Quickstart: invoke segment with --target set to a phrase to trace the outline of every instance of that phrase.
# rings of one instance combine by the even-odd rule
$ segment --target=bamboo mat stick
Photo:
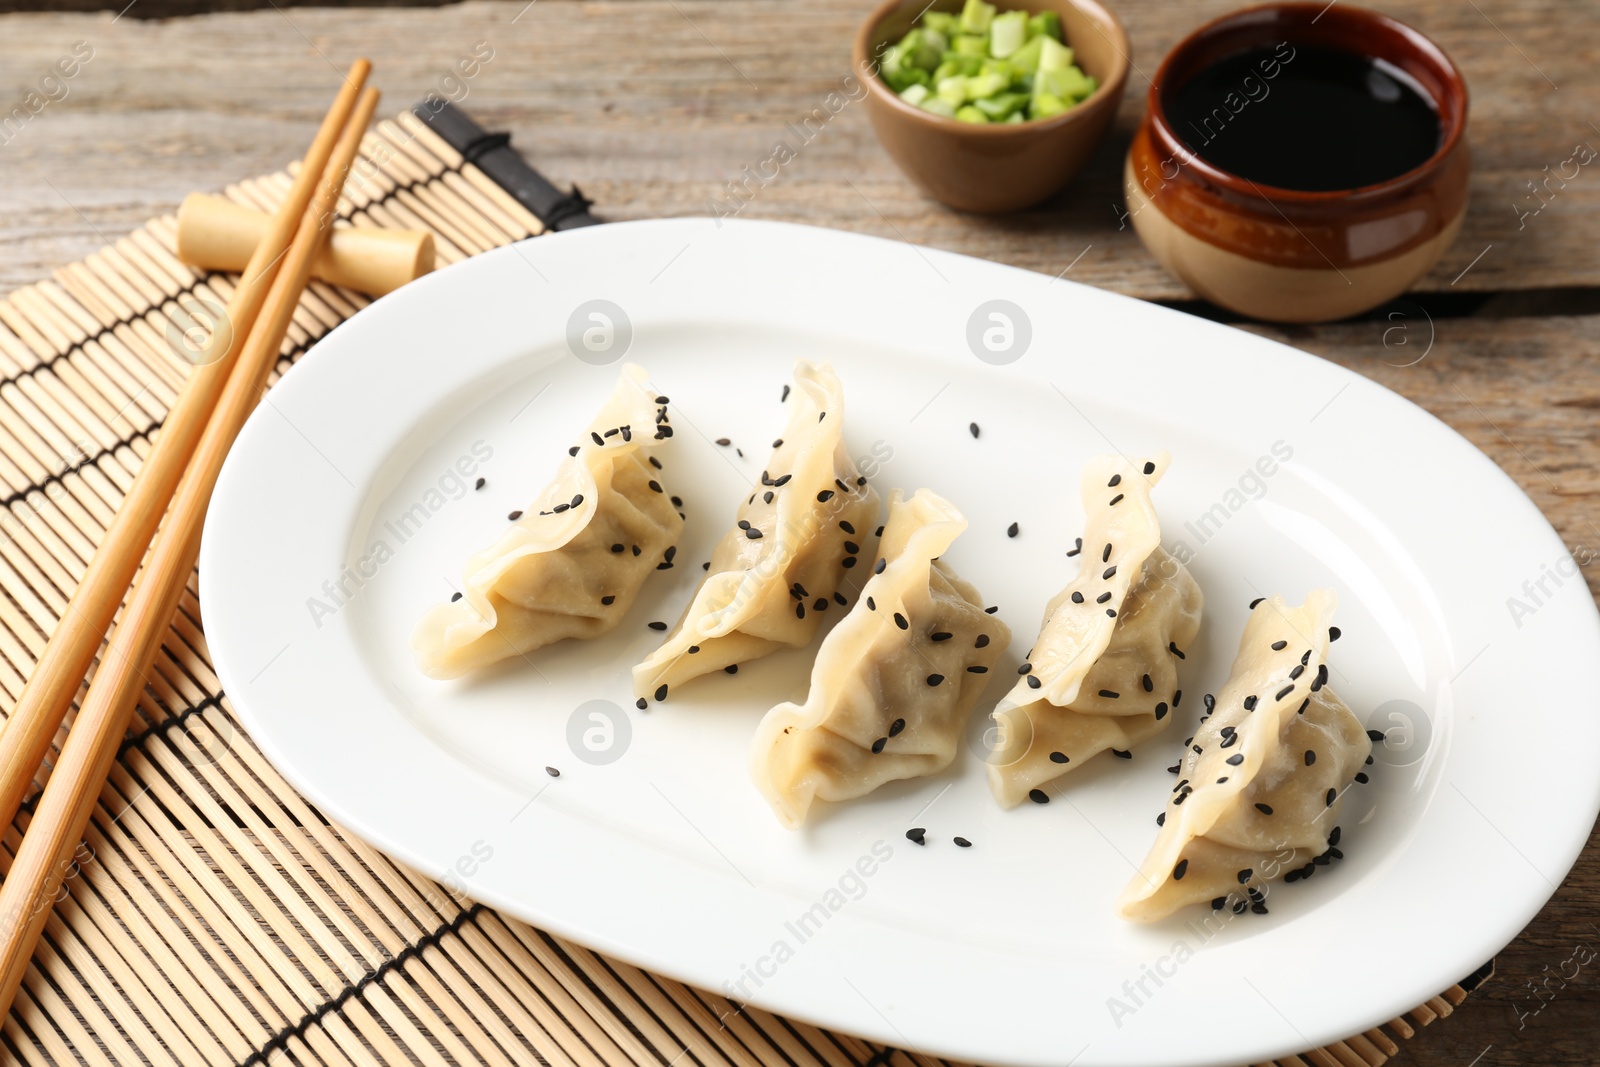
[[[253,410],[308,280],[312,262],[332,218],[344,180],[375,111],[378,95],[373,89],[363,91],[353,113],[340,107],[365,79],[369,64],[357,62],[336,105],[348,117],[321,175],[312,176],[316,191],[259,311],[258,320],[239,350],[236,372],[229,375],[137,582],[82,706],[0,893],[0,1007],[9,1006],[27,972],[32,952],[65,878],[74,873],[73,857],[105,783],[132,706],[147,685],[147,673],[162,643],[196,560],[201,523],[223,461],[246,417]]]
[[[298,179],[275,216],[228,302],[211,345],[224,347],[221,358],[195,367],[111,527],[58,622],[13,711],[0,730],[0,825],[11,824],[94,658],[133,578],[245,341],[257,319],[297,227],[349,117],[371,66],[363,60],[353,66],[305,157]]]

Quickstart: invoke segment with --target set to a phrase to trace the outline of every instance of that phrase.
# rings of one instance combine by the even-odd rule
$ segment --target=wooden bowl
[[[1377,12],[1317,0],[1311,3],[1278,3],[1237,11],[1200,27],[1172,50],[1160,66],[1148,95],[1147,110],[1130,148],[1124,173],[1125,195],[1134,226],[1147,248],[1170,271],[1205,299],[1255,318],[1285,322],[1327,321],[1362,313],[1401,294],[1437,261],[1457,235],[1466,209],[1470,154],[1465,134],[1469,95],[1462,75],[1442,49],[1415,29]],[[1441,121],[1440,146],[1428,160],[1396,178],[1352,190],[1306,191],[1264,186],[1216,167],[1194,151],[1170,124],[1164,102],[1196,72],[1230,54],[1284,41],[1293,46],[1319,46],[1381,58],[1404,72],[1430,101]]]
[[[1066,43],[1075,50],[1075,64],[1101,83],[1095,92],[1074,107],[1050,118],[1015,124],[974,125],[932,114],[901,100],[877,74],[877,57],[910,30],[923,10],[960,11],[960,0],[885,0],[856,32],[852,64],[866,83],[868,113],[880,142],[903,172],[928,195],[954,208],[981,213],[998,213],[1032,206],[1062,188],[1082,167],[1107,130],[1120,102],[1130,65],[1128,36],[1118,19],[1094,0],[997,0],[1000,10],[1055,11],[1060,17]]]

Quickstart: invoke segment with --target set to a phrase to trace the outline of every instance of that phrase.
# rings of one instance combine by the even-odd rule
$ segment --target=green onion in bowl
[[[996,6],[981,0],[967,0],[960,14],[928,10],[904,37],[885,51],[880,68],[884,81],[905,101],[930,113],[973,123],[1014,123],[1044,118],[1066,111],[1092,94],[1100,83],[1074,64],[1074,50],[1063,43],[1060,18],[1053,10],[1031,15],[1023,11],[998,12]]]

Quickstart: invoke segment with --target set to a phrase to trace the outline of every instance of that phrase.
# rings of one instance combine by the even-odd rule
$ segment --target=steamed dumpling
[[[1147,921],[1160,919],[1189,904],[1209,900],[1215,908],[1266,910],[1263,884],[1282,875],[1294,881],[1315,871],[1316,861],[1336,845],[1343,794],[1370,759],[1371,742],[1358,719],[1327,685],[1330,624],[1336,600],[1333,590],[1313,590],[1302,607],[1289,608],[1279,596],[1256,603],[1247,622],[1231,674],[1179,763],[1179,776],[1150,853],[1117,902],[1125,918]]]
[[[782,703],[769,711],[758,728],[751,750],[751,776],[783,824],[792,829],[802,823],[813,800],[846,800],[865,795],[888,781],[937,773],[954,760],[968,716],[1011,635],[1006,625],[985,611],[979,593],[939,559],[968,523],[953,505],[924,488],[907,501],[894,491],[880,546],[881,561],[848,615],[829,633],[817,654],[806,704]]]
[[[880,500],[850,458],[843,440],[843,397],[839,381],[829,364],[797,364],[788,423],[752,493],[738,511],[735,522],[714,549],[708,574],[677,626],[660,648],[632,671],[636,696],[665,700],[668,690],[699,676],[758,658],[784,647],[808,646],[826,610],[845,601],[837,591],[875,529]]]
[[[593,638],[611,631],[629,609],[646,578],[659,567],[669,566],[684,521],[661,483],[661,463],[651,454],[671,433],[665,398],[657,396],[641,367],[625,364],[611,397],[544,491],[492,545],[467,561],[460,600],[435,607],[426,614],[411,639],[422,672],[436,678],[450,678],[567,638]]]
[[[1081,484],[1086,520],[1080,572],[1047,606],[1041,631],[1016,684],[993,712],[1001,742],[989,758],[990,789],[1001,805],[1012,807],[1026,798],[1048,799],[1039,786],[1071,771],[1107,749],[1122,753],[1166,728],[1182,693],[1177,686],[1177,664],[1199,629],[1203,595],[1184,565],[1160,548],[1160,530],[1150,491],[1166,471],[1170,456],[1163,451],[1150,460],[1130,460],[1120,455],[1101,456],[1084,466]]]

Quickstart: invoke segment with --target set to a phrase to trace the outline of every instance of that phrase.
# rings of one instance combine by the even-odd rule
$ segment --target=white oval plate
[[[219,673],[252,738],[310,801],[381,849],[491,905],[624,960],[773,1010],[904,1048],[994,1064],[1239,1065],[1348,1037],[1434,996],[1498,951],[1538,911],[1575,860],[1599,808],[1596,609],[1563,544],[1531,503],[1486,457],[1419,408],[1360,376],[1268,340],[1105,292],[953,254],[838,232],[768,223],[673,220],[616,224],[538,238],[426,277],[341,325],[282,380],[246,427],[226,465],[205,530],[201,583],[208,640]],[[1202,635],[1184,663],[1181,721],[1126,762],[1104,758],[1067,779],[1051,805],[999,811],[971,752],[948,771],[819,812],[803,833],[783,831],[746,777],[746,746],[761,713],[805,690],[810,652],[784,653],[685,689],[646,714],[633,710],[628,669],[661,638],[646,622],[675,619],[784,421],[778,397],[796,357],[831,359],[847,388],[846,439],[882,488],[932,486],[972,519],[947,559],[999,606],[1016,635],[987,703],[1030,645],[1044,604],[1078,564],[1063,553],[1081,529],[1076,472],[1093,453],[1170,448],[1175,460],[1156,494],[1168,550],[1187,549],[1207,602]],[[1118,921],[1111,902],[1153,839],[1180,741],[1226,673],[1251,599],[1326,585],[1340,592],[1334,686],[1371,727],[1393,731],[1344,816],[1343,861],[1272,893],[1269,916],[1193,911],[1152,927]],[[449,596],[464,565],[542,485],[613,384],[619,364],[589,365],[568,353],[568,317],[593,299],[611,300],[632,320],[628,353],[673,400],[678,433],[663,454],[668,490],[685,498],[688,523],[674,569],[654,576],[617,632],[599,641],[561,644],[465,683],[433,683],[412,667],[407,636],[426,607]],[[970,317],[993,299],[1012,301],[1031,324],[1027,350],[1007,365],[979,361],[968,343]],[[589,700],[616,706],[606,765],[584,746]],[[912,824],[928,828],[925,848],[902,836]]]

